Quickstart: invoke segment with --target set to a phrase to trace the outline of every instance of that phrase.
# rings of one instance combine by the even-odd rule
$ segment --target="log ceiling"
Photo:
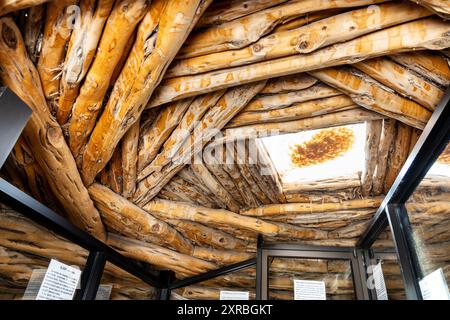
[[[383,0],[214,0],[63,0],[7,0],[0,3],[0,81],[24,100],[34,112],[1,173],[6,179],[82,228],[128,256],[163,269],[174,270],[179,279],[254,257],[258,232],[273,240],[319,245],[352,246],[365,229],[395,179],[450,82],[449,52],[450,44],[450,3],[444,0],[387,1]],[[366,123],[364,170],[352,179],[327,179],[307,183],[284,183],[259,137],[356,124]],[[87,255],[61,239],[54,239],[14,213],[0,214],[0,276],[21,284],[33,267],[56,255],[74,265]],[[217,297],[219,287],[252,287],[255,271],[250,270],[173,293],[188,298]],[[118,298],[150,297],[154,294],[111,267],[107,273],[111,279],[121,278]],[[273,297],[285,297],[290,263],[279,261],[274,273]],[[433,190],[448,190],[448,181],[430,180],[425,190],[439,201]],[[334,294],[348,296],[347,280],[344,267],[335,271],[343,287]],[[310,266],[318,275],[329,270],[320,262]],[[378,243],[381,247],[390,245],[387,233]],[[4,266],[16,264],[18,277]],[[420,202],[414,208],[420,221]]]

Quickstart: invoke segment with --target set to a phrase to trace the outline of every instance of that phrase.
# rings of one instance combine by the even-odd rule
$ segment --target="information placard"
[[[81,275],[81,271],[75,268],[52,259],[49,265],[41,286],[38,293],[36,300],[72,300]]]
[[[424,277],[419,283],[423,299],[426,300],[450,300],[450,294],[442,268],[440,268]]]
[[[221,289],[220,294],[220,300],[249,300],[249,292],[247,291],[222,291]]]
[[[113,285],[109,284],[110,285],[100,285],[97,292],[95,300],[110,300],[111,293],[112,291]]]
[[[377,296],[377,300],[388,300],[388,296],[386,286],[385,287],[384,275],[383,275],[381,262],[379,262],[373,269],[373,275],[375,287],[376,294]]]
[[[326,291],[325,282],[323,281],[304,280],[294,279],[294,300],[326,300]]]

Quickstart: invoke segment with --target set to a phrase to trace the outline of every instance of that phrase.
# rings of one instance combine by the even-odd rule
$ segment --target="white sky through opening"
[[[290,134],[260,138],[266,148],[281,179],[283,184],[312,181],[344,177],[353,178],[357,178],[357,173],[363,171],[365,160],[366,123],[343,126],[343,127],[350,129],[354,132],[355,140],[353,145],[349,151],[335,159],[319,164],[300,168],[293,166],[290,155],[290,147],[296,144],[302,143],[311,139],[313,135],[324,129],[313,130]]]

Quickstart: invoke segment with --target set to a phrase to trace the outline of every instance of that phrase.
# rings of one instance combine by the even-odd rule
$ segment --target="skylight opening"
[[[307,131],[291,134],[260,138],[261,141],[267,150],[278,173],[283,184],[318,181],[322,180],[339,178],[348,179],[358,179],[359,173],[363,171],[365,163],[365,155],[366,123],[331,128]]]
[[[441,154],[437,160],[430,169],[427,174],[427,175],[438,176],[450,177],[450,142],[445,149]]]

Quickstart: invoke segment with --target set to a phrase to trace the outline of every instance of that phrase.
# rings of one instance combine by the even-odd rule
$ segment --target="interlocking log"
[[[265,80],[254,84],[245,85],[230,89],[225,93],[218,93],[205,96],[204,99],[207,104],[213,101],[217,101],[204,115],[200,122],[195,125],[190,121],[186,121],[190,130],[185,130],[184,134],[178,135],[179,131],[178,129],[183,130],[183,124],[173,132],[170,141],[167,142],[162,151],[148,167],[150,172],[146,172],[147,178],[139,182],[135,193],[132,199],[138,204],[142,205],[151,200],[173,176],[183,168],[191,159],[195,155],[203,149],[204,145],[208,142],[265,86]]]
[[[24,42],[31,60],[36,64],[39,58],[42,46],[43,30],[45,21],[46,7],[44,3],[40,5],[34,6],[27,10],[28,18],[25,23],[23,33]]]
[[[272,30],[277,25],[283,22],[302,15],[313,12],[336,8],[342,8],[360,6],[382,2],[384,0],[357,0],[353,1],[339,0],[332,1],[328,0],[318,2],[313,0],[305,0],[303,1],[295,1],[269,8],[241,18],[209,28],[188,38],[178,56],[182,58],[197,56],[229,49],[238,49],[254,42]]]
[[[190,49],[195,52],[195,57],[187,59],[177,60],[167,73],[167,77],[176,77],[195,74],[237,66],[292,55],[309,53],[332,44],[347,41],[377,30],[432,15],[430,11],[410,3],[388,3],[347,12],[330,17],[307,25],[303,27],[271,34],[263,38],[249,46],[236,51],[235,44],[239,42],[239,47],[242,47],[235,33],[232,34],[233,40],[225,43],[225,48],[217,44],[209,50],[209,45],[202,41],[193,49],[188,39],[186,51],[190,53]],[[212,31],[215,35],[211,42],[215,44],[218,38],[215,32],[222,32],[222,26],[218,26]],[[204,30],[197,37],[203,40],[209,36],[209,30]],[[299,6],[307,9],[308,3],[302,2],[284,5]],[[251,32],[258,32],[253,30],[241,34],[251,38]],[[321,6],[316,2],[315,7]],[[212,51],[217,53],[205,54]],[[345,30],[341,29],[345,25]]]
[[[140,127],[140,123],[139,121],[134,124],[126,134],[122,140],[122,144],[121,148],[123,185],[123,189],[122,193],[124,197],[128,198],[132,196],[136,188],[137,174],[138,150]]]
[[[402,97],[366,75],[359,72],[353,69],[335,69],[331,68],[318,71],[311,72],[312,75],[329,84],[343,91],[349,95],[355,103],[368,109],[398,120],[416,128],[423,129],[431,116],[431,112],[422,106],[408,99]]]
[[[135,205],[123,198],[106,187],[99,184],[94,184],[89,187],[89,193],[96,205],[99,209],[106,224],[118,232],[122,232],[124,228],[128,236],[132,236],[133,238],[152,242],[156,240],[160,243],[167,244],[181,252],[192,252],[192,244],[183,237],[173,228],[166,223],[159,220]]]
[[[147,1],[143,0],[134,1],[130,0],[121,0],[116,3],[107,21],[98,47],[97,54],[86,76],[86,80],[80,88],[80,92],[73,106],[71,117],[68,124],[69,138],[69,144],[73,154],[77,157],[81,151],[95,125],[97,117],[103,105],[103,100],[110,83],[110,79],[136,26],[144,15],[147,9]],[[151,19],[160,12],[154,4],[151,10],[146,16],[141,28],[148,27],[151,31],[157,26],[157,18]],[[138,35],[138,39],[141,39],[142,30]]]
[[[1,18],[0,23],[0,66],[0,78],[34,111],[24,130],[24,138],[32,148],[35,157],[41,167],[44,171],[51,188],[66,212],[70,220],[77,226],[84,229],[100,239],[104,239],[105,235],[103,226],[98,212],[95,208],[82,182],[74,160],[65,140],[61,129],[56,121],[51,115],[39,79],[39,75],[34,65],[28,58],[20,32],[11,18]]]
[[[77,21],[72,32],[65,59],[64,65],[62,69],[61,86],[58,106],[56,114],[57,119],[60,124],[65,124],[69,117],[74,102],[78,94],[79,86],[87,73],[96,52],[98,43],[102,34],[103,28],[114,4],[114,0],[81,0],[80,5],[80,16],[76,17]]]
[[[373,121],[367,122],[367,130],[365,146],[365,161],[364,170],[362,176],[362,182],[361,191],[363,196],[367,197],[370,193],[372,189],[373,183],[373,177],[375,170],[377,166],[379,153],[378,154],[382,130],[382,120]]]
[[[84,152],[81,172],[84,181],[88,186],[93,182],[96,175],[106,164],[111,157],[114,149],[127,130],[139,119],[142,112],[149,100],[155,87],[159,84],[167,68],[191,30],[212,0],[182,1],[175,0],[167,2],[161,14],[157,29],[153,30],[150,42],[146,41],[144,47],[137,47],[142,44],[136,41],[133,51],[137,51],[141,54],[131,55],[115,86],[102,114],[94,129]],[[130,70],[135,71],[135,67],[127,67],[133,62],[137,64],[138,71],[131,74]]]
[[[370,58],[406,51],[425,49],[440,50],[450,46],[448,33],[450,25],[440,19],[432,17],[418,20],[378,31],[349,41],[322,49],[306,55],[300,55],[280,58],[239,67],[232,68],[196,75],[177,77],[164,80],[155,93],[149,107],[157,106],[161,104],[191,96],[237,85],[269,78],[309,71],[316,69],[357,62]]]

